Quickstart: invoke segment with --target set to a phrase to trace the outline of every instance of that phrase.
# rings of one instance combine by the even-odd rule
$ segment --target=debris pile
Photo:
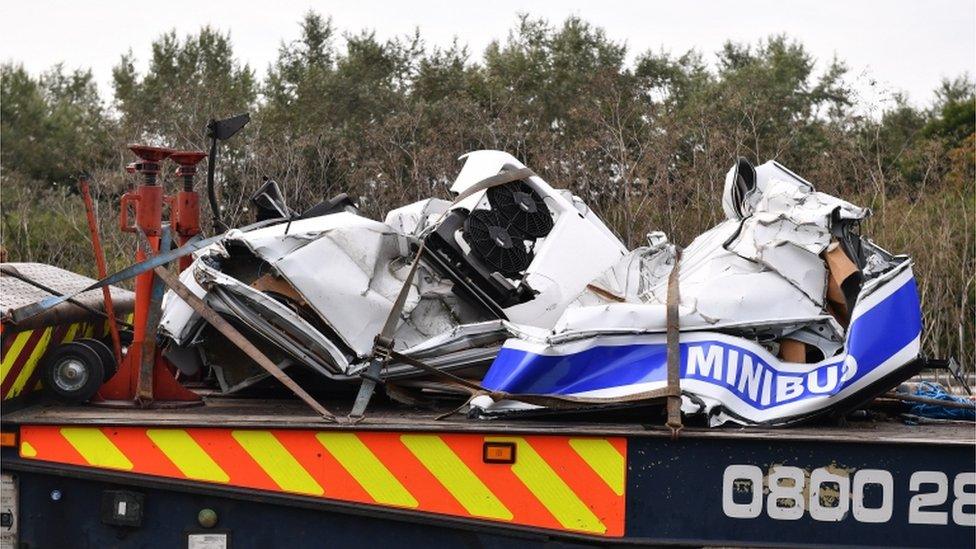
[[[390,211],[383,222],[364,218],[344,194],[300,214],[290,211],[275,188],[263,188],[255,202],[266,221],[255,229],[233,230],[198,252],[180,280],[239,329],[283,369],[306,382],[342,388],[359,379],[380,348],[377,340],[392,309],[397,316],[382,374],[385,381],[432,377],[431,371],[479,382],[470,403],[472,417],[540,415],[550,411],[542,396],[565,398],[584,410],[593,403],[635,405],[631,397],[667,387],[669,279],[675,279],[679,297],[672,329],[679,335],[681,409],[684,414],[703,414],[710,423],[783,424],[855,406],[917,372],[922,317],[909,257],[890,254],[859,234],[859,225],[871,212],[826,194],[775,161],[755,167],[740,159],[728,174],[721,204],[727,218],[680,251],[661,233],[649,234],[648,245],[630,251],[580,198],[554,188],[535,174],[501,184],[484,183],[502,172],[526,169],[515,157],[499,151],[471,152],[451,189],[459,198],[453,202],[431,198]],[[213,369],[222,391],[230,394],[263,384],[270,375],[230,345],[208,323],[172,293],[166,296],[160,328],[167,358],[186,375]]]

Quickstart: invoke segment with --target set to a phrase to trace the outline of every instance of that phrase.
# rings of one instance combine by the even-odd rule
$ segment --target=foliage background
[[[776,159],[825,190],[875,211],[863,231],[885,248],[914,256],[925,312],[924,349],[933,356],[955,356],[973,371],[976,303],[974,237],[976,95],[968,74],[943,82],[932,105],[919,109],[894,92],[884,104],[864,105],[852,89],[843,59],[818,60],[788,36],[769,36],[750,44],[728,43],[716,53],[646,51],[629,64],[625,45],[575,17],[558,24],[521,15],[506,38],[495,41],[478,57],[458,43],[446,48],[428,48],[420,34],[380,42],[371,32],[341,33],[326,18],[310,12],[263,74],[236,59],[229,35],[208,27],[188,36],[166,33],[154,42],[145,74],[136,71],[134,52],[124,53],[113,72],[113,97],[101,97],[90,71],[54,67],[37,77],[15,62],[3,63],[0,84],[0,237],[8,261],[40,261],[95,275],[83,210],[73,182],[81,170],[92,174],[102,233],[111,269],[124,267],[135,244],[116,230],[118,197],[134,182],[122,170],[131,159],[125,143],[146,142],[180,148],[206,148],[203,130],[207,120],[251,111],[253,122],[223,150],[218,175],[223,216],[233,224],[251,220],[246,198],[268,176],[280,182],[292,207],[300,210],[342,191],[355,196],[367,215],[381,216],[392,207],[433,195],[445,197],[465,151],[486,148],[510,151],[558,187],[569,188],[586,199],[630,247],[641,244],[647,231],[665,230],[676,243],[684,244],[720,220],[720,194],[725,172],[738,155],[756,162]]]

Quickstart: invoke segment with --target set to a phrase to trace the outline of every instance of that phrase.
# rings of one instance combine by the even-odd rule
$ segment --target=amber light
[[[511,464],[515,463],[516,451],[516,447],[515,443],[509,442],[485,442],[483,448],[483,462],[488,463]]]
[[[0,433],[0,447],[17,447],[17,436],[16,432],[9,432],[5,431]]]

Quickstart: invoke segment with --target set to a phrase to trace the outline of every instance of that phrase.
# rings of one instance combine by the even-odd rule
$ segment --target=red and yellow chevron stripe
[[[40,370],[36,367],[48,348],[76,339],[103,336],[107,330],[107,322],[62,324],[18,332],[13,332],[8,329],[3,331],[0,347],[0,398],[7,400],[38,389],[40,385]]]
[[[507,436],[464,434],[198,428],[92,427],[70,426],[22,426],[20,454],[24,458],[133,473],[393,507],[447,515],[605,536],[623,536],[625,509],[626,439],[617,437],[578,437],[547,435]],[[484,444],[503,441],[515,445],[514,463],[486,463],[483,454]]]

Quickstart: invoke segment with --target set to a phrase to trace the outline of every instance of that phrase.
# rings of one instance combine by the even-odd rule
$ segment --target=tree
[[[235,58],[229,35],[204,26],[198,33],[179,39],[173,30],[153,41],[149,68],[145,76],[136,73],[133,52],[126,53],[113,71],[115,101],[125,142],[138,142],[183,149],[206,149],[205,130],[208,120],[251,111],[255,109],[258,88],[253,71]],[[236,221],[244,205],[245,186],[248,179],[258,179],[248,171],[246,134],[222,145],[220,160],[216,173],[224,216]]]
[[[198,147],[202,145],[203,129],[210,118],[220,118],[251,110],[256,105],[257,85],[253,72],[246,64],[241,64],[234,56],[229,34],[224,34],[205,26],[196,35],[188,35],[181,41],[173,30],[153,42],[149,69],[145,75],[139,75],[134,66],[135,58],[131,51],[123,57],[113,71],[115,106],[120,114],[124,133],[129,140],[156,142],[174,147]]]
[[[57,65],[36,78],[30,77],[23,65],[2,64],[0,83],[0,139],[3,143],[2,160],[5,170],[12,170],[44,183],[65,182],[82,171],[88,171],[104,166],[112,160],[114,123],[107,117],[90,70],[66,71],[62,65]]]
[[[927,137],[936,137],[947,140],[951,147],[960,147],[966,139],[976,131],[976,86],[967,74],[951,80],[946,78],[936,92],[936,103],[933,109],[934,113],[932,118],[923,130],[923,135]]]

